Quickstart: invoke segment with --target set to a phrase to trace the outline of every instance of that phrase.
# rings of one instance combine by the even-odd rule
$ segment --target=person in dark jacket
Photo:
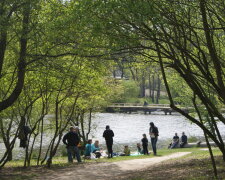
[[[148,154],[147,155],[149,154],[148,149],[148,140],[145,133],[144,135],[143,133],[143,137],[141,141],[142,141],[143,153],[144,155]]]
[[[79,150],[77,146],[79,144],[80,140],[80,139],[77,133],[75,132],[73,127],[70,127],[70,131],[66,134],[64,135],[63,139],[63,143],[66,145],[68,158],[68,162],[73,162],[73,155],[74,153],[76,157],[78,162],[82,162],[81,161]]]
[[[112,158],[113,156],[113,152],[112,148],[113,142],[114,133],[113,132],[107,124],[106,128],[105,132],[104,130],[103,136],[105,139],[107,147],[108,153],[108,158]]]
[[[153,122],[150,122],[149,134],[151,139],[152,148],[154,155],[158,155],[157,154],[156,146],[159,134],[158,129],[154,124]]]
[[[179,145],[179,137],[177,133],[175,133],[175,135],[172,140],[172,142],[170,148],[170,149],[177,148]]]
[[[182,149],[187,143],[187,137],[183,131],[182,133],[180,146]]]
[[[18,137],[20,140],[20,147],[26,148],[28,145],[28,136],[31,132],[32,134],[32,131],[29,126],[24,125],[26,124],[26,118],[23,116],[21,116],[20,128],[19,132]]]

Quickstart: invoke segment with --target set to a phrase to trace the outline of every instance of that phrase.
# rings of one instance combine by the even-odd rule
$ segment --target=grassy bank
[[[115,157],[111,159],[106,158],[102,158],[93,160],[84,160],[84,162],[92,163],[99,162],[115,162],[123,160],[140,159],[156,157],[151,154],[149,155],[131,156],[121,156]],[[194,153],[199,152],[199,148],[185,148],[183,149],[159,149],[157,154],[159,154],[156,156],[163,156],[171,154],[175,152],[184,152],[189,151]],[[61,156],[53,158],[53,167],[54,165],[59,166],[64,166],[68,165],[66,156]],[[24,161],[22,160],[14,160],[9,162],[4,166],[7,167],[23,167]],[[32,159],[31,162],[31,166],[35,166],[36,164],[36,159]],[[203,152],[201,151],[200,151],[201,153]]]
[[[141,173],[131,173],[129,176],[121,178],[124,179],[140,180],[159,179],[164,179],[167,177],[169,177],[165,179],[207,179],[213,178],[211,163],[209,157],[209,153],[207,149],[193,148],[186,148],[182,149],[160,149],[158,152],[158,156],[165,156],[177,152],[192,152],[187,155],[180,158],[175,159],[171,159],[162,163],[159,165],[148,168],[148,170],[142,170]],[[35,166],[35,160],[32,160],[31,164],[32,166],[28,168],[22,168],[23,164],[23,161],[12,161],[7,164],[5,168],[2,169],[0,175],[0,179],[34,179],[34,177],[40,177],[42,173],[49,173],[49,171],[57,171],[58,168],[62,169],[63,168],[67,169],[68,168],[79,166],[77,163],[69,164],[67,162],[67,157],[56,157],[53,161],[53,165],[51,169],[49,169],[44,166]],[[86,160],[82,163],[82,167],[83,166],[94,163],[115,162],[126,160],[136,159],[151,158],[156,157],[152,155],[131,156],[127,157],[115,157],[111,159],[103,158],[95,160]],[[225,178],[225,173],[224,164],[222,160],[220,151],[216,148],[214,148],[213,151],[217,161],[219,173],[219,176]]]

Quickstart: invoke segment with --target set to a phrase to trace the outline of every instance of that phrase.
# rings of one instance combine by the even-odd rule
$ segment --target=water
[[[102,136],[104,130],[106,125],[109,125],[114,132],[115,135],[114,140],[116,144],[127,144],[131,143],[132,144],[140,142],[143,133],[146,133],[149,138],[149,123],[152,122],[158,127],[159,133],[159,143],[163,141],[167,141],[173,137],[176,131],[180,137],[183,131],[189,137],[193,136],[199,138],[203,137],[203,132],[197,125],[193,124],[188,120],[187,120],[182,116],[178,114],[170,115],[165,115],[160,112],[154,114],[149,115],[141,114],[136,114],[114,113],[97,113],[93,119],[93,125],[97,127],[96,129],[91,132],[91,136],[89,136],[95,140],[98,139],[100,143],[104,143],[104,140]],[[218,126],[222,135],[225,136],[225,125],[219,122]]]

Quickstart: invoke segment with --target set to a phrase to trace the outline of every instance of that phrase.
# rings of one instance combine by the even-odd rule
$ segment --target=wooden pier
[[[112,113],[114,112],[129,113],[141,111],[145,113],[146,114],[151,114],[152,112],[159,111],[164,112],[165,115],[170,114],[170,116],[173,112],[177,112],[172,109],[171,109],[169,105],[165,104],[153,104],[145,106],[142,105],[144,104],[132,103],[114,103],[106,108],[106,112],[110,112]],[[188,108],[180,108],[183,110],[188,113]]]

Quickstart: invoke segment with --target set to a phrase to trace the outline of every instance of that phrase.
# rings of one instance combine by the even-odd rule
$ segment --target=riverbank
[[[183,149],[175,149],[171,150],[165,149],[159,150],[157,158],[153,155],[147,156],[121,157],[117,157],[110,159],[105,158],[96,160],[86,161],[81,164],[74,163],[68,165],[66,157],[59,157],[54,160],[52,168],[49,169],[44,166],[33,166],[25,169],[21,167],[22,165],[22,161],[16,161],[8,163],[6,167],[2,169],[0,175],[0,179],[42,179],[43,177],[46,179],[59,179],[59,174],[63,177],[64,173],[68,178],[80,179],[74,177],[83,177],[87,175],[85,172],[87,171],[89,176],[90,176],[94,179],[101,179],[105,177],[109,180],[111,176],[107,177],[107,173],[115,175],[114,179],[127,179],[137,180],[160,179],[165,179],[165,177],[172,177],[168,179],[199,179],[199,177],[203,179],[212,179],[212,174],[213,176],[211,165],[210,166],[209,154],[207,150],[198,148],[185,148]],[[219,150],[215,148],[213,151],[217,158],[217,161],[219,165],[219,172],[220,176],[225,178],[225,172],[224,165],[225,164],[221,165],[222,163]],[[182,156],[176,156],[180,153],[188,153],[186,154],[182,154]],[[139,168],[135,168],[136,164]],[[202,172],[200,173],[193,173],[195,172]],[[190,174],[192,176],[189,178]]]

